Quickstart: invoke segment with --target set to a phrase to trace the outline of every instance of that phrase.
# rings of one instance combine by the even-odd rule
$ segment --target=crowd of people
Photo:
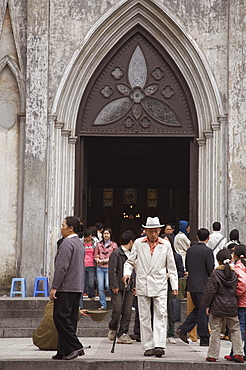
[[[224,359],[242,363],[246,357],[245,333],[246,329],[246,247],[239,240],[239,233],[237,229],[232,230],[228,241],[221,232],[220,222],[214,222],[211,235],[206,228],[200,228],[197,232],[197,243],[192,244],[189,238],[190,226],[188,221],[180,220],[178,234],[174,233],[175,228],[173,224],[161,224],[158,217],[148,217],[137,238],[129,229],[122,234],[119,247],[113,239],[112,230],[99,223],[83,231],[83,223],[75,217],[66,217],[62,225],[62,240],[58,242],[58,249],[55,261],[54,278],[49,298],[54,302],[53,317],[58,336],[57,354],[52,359],[70,360],[84,354],[84,350],[76,335],[78,311],[87,316],[87,311],[83,307],[83,297],[85,293],[93,301],[99,295],[100,305],[99,310],[107,310],[107,296],[111,297],[112,311],[109,323],[108,340],[130,345],[134,340],[141,341],[145,356],[162,357],[165,353],[167,338],[170,344],[176,344],[174,325],[171,316],[171,302],[173,297],[187,300],[187,319],[176,329],[176,335],[185,343],[197,342],[199,336],[200,346],[208,346],[207,362],[215,362],[219,359],[220,338],[226,328],[232,343],[231,353]],[[134,334],[127,335],[133,306],[135,310]]]

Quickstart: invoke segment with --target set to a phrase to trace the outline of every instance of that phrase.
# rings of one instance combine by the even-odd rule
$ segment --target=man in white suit
[[[166,341],[167,321],[167,271],[172,287],[173,295],[178,295],[178,278],[177,271],[173,254],[169,241],[159,238],[159,233],[164,225],[160,225],[159,217],[148,217],[146,225],[142,225],[145,229],[147,236],[137,239],[134,243],[129,257],[124,266],[124,275],[123,280],[125,284],[130,277],[134,267],[136,272],[136,291],[138,298],[141,338],[142,345],[145,351],[143,356],[153,356],[160,357],[165,354]],[[151,323],[151,302],[153,302],[153,330]]]

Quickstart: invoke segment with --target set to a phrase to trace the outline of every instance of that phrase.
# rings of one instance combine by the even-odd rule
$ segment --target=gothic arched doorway
[[[181,73],[166,51],[143,29],[136,27],[121,40],[104,59],[89,82],[80,106],[77,122],[77,135],[79,139],[76,150],[76,174],[75,213],[85,219],[87,226],[98,221],[112,227],[118,241],[121,232],[128,227],[137,232],[147,216],[160,216],[162,222],[172,222],[176,224],[179,218],[190,219],[193,231],[197,230],[197,207],[198,149],[195,139],[197,135],[197,122],[195,109],[190,91]]]

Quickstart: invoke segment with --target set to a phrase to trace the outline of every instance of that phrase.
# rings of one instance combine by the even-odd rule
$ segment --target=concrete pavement
[[[115,349],[115,353],[111,354],[112,343],[106,338],[100,338],[84,337],[80,339],[84,346],[92,345],[90,349],[85,350],[85,356],[80,357],[75,360],[69,361],[55,361],[50,359],[57,351],[41,351],[33,345],[31,338],[0,338],[0,370],[30,370],[65,369],[74,370],[72,369],[94,370],[98,369],[103,370],[129,370],[201,370],[212,369],[223,370],[236,370],[245,365],[224,360],[223,356],[229,354],[231,345],[229,341],[221,341],[220,361],[214,364],[206,362],[207,347],[200,347],[199,344],[185,344],[178,338],[176,344],[167,344],[166,355],[161,358],[149,357],[144,357],[142,348],[140,343],[135,342],[131,345],[121,344],[116,344]]]

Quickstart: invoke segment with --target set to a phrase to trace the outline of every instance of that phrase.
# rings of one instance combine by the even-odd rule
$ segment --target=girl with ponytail
[[[234,254],[234,262],[235,260],[234,268],[236,275],[237,273],[238,281],[236,289],[236,294],[238,301],[238,316],[240,324],[240,329],[244,347],[243,346],[244,352],[244,359],[246,359],[246,302],[246,245],[240,244],[235,247]],[[229,356],[224,356],[224,358],[232,362],[234,358],[233,353],[234,347]]]
[[[220,336],[223,320],[225,319],[231,335],[231,339],[235,355],[233,356],[233,360],[240,363],[244,363],[243,346],[241,337],[240,326],[238,318],[238,314],[236,293],[237,281],[237,274],[231,268],[230,264],[231,258],[231,252],[227,249],[222,249],[217,253],[216,257],[219,265],[212,273],[209,279],[205,292],[204,292],[201,304],[206,307],[206,313],[211,315],[211,326],[212,332],[208,351],[206,361],[215,362],[219,359],[220,343]]]

